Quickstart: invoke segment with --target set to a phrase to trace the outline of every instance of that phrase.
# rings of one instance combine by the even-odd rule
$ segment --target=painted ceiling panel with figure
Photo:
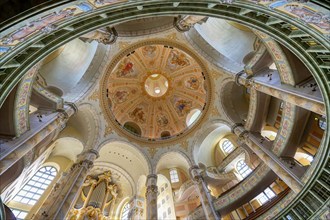
[[[201,67],[201,62],[196,60],[187,50],[162,44],[153,44],[151,43],[133,48],[127,52],[122,54],[113,64],[114,68],[109,67],[105,79],[106,100],[107,106],[106,112],[110,118],[114,119],[124,130],[137,136],[147,139],[167,139],[178,135],[189,129],[192,125],[186,123],[189,113],[198,110],[203,114],[208,97],[208,86],[205,68]]]

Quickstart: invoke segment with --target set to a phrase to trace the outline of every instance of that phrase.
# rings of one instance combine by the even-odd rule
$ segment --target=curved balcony
[[[220,173],[216,167],[209,167],[205,170],[205,174],[204,177],[207,182],[211,184],[222,185],[224,185],[228,183],[229,181],[237,179],[236,175],[232,172],[226,173]]]
[[[191,193],[195,191],[194,184],[195,183],[191,180],[187,180],[189,181],[184,182],[181,186],[178,192],[175,196],[174,200],[176,201],[174,202],[180,202],[186,199]]]

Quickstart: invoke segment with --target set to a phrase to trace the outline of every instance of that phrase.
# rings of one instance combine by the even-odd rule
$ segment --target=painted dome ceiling
[[[154,43],[136,47],[123,53],[108,70],[105,78],[103,84],[104,95],[107,115],[125,132],[136,137],[148,140],[161,140],[168,139],[179,136],[189,130],[202,115],[208,99],[208,88],[209,82],[206,82],[205,71],[200,61],[197,61],[189,51],[175,47]]]

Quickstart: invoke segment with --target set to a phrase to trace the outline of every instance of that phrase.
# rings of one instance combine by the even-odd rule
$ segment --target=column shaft
[[[157,205],[157,195],[158,191],[157,182],[157,175],[155,174],[151,174],[147,176],[146,187],[147,187],[146,194],[146,204],[147,208],[146,213],[146,218],[149,220],[156,220],[158,219],[158,215],[157,210],[158,212]]]
[[[213,201],[206,184],[204,180],[199,171],[199,170],[198,166],[194,166],[190,168],[190,173],[193,180],[195,184],[197,190],[200,196],[201,203],[207,220],[220,220],[220,217],[216,211],[213,205]]]

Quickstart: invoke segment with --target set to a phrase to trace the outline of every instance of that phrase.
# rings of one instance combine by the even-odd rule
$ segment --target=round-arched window
[[[57,174],[57,169],[52,166],[44,166],[39,169],[33,176],[15,196],[13,200],[17,202],[26,204],[30,205],[34,205],[39,199]]]
[[[130,203],[126,203],[122,210],[121,219],[122,220],[128,220],[129,218],[128,217],[130,216],[128,216],[130,208]]]
[[[244,178],[249,175],[252,171],[248,165],[246,164],[244,160],[241,160],[237,162],[236,167],[237,170],[240,175]]]
[[[186,123],[188,127],[191,125],[197,120],[201,113],[201,110],[197,109],[193,109],[195,110],[190,111],[188,115],[187,114]]]
[[[231,153],[234,149],[235,148],[231,141],[230,141],[227,139],[226,139],[222,142],[221,147],[224,153],[225,152],[227,154]]]
[[[126,122],[123,127],[128,131],[131,133],[132,133],[138,136],[141,136],[141,128],[138,126],[139,125],[133,122]]]
[[[174,183],[179,182],[179,178],[177,170],[174,168],[170,170],[170,177],[171,183]]]

